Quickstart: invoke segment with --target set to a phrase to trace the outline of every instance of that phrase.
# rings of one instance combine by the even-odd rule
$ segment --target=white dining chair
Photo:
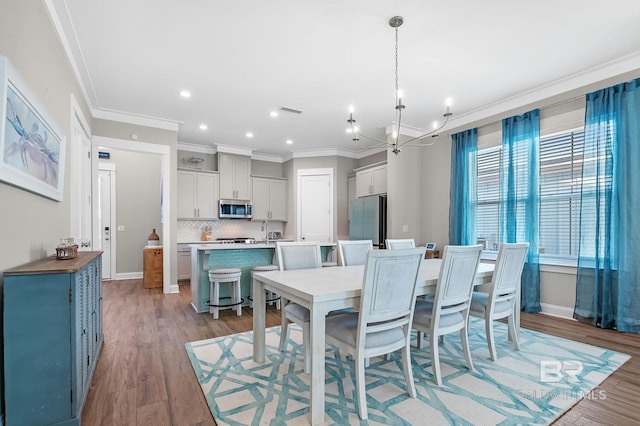
[[[515,303],[519,293],[522,272],[530,243],[502,243],[499,247],[489,292],[473,292],[470,308],[470,315],[484,318],[486,335],[490,356],[493,361],[497,361],[497,356],[493,331],[493,320],[507,318],[509,335],[516,351],[520,349],[517,333],[515,327]]]
[[[367,252],[373,249],[373,244],[372,240],[338,240],[338,252],[340,264],[343,266],[358,265],[363,265],[366,261]]]
[[[321,252],[320,246],[318,242],[305,241],[301,242],[276,242],[276,253],[279,270],[311,269],[322,267]],[[310,338],[310,311],[305,307],[293,302],[290,302],[281,308],[281,331],[279,347],[280,352],[285,350],[288,333],[288,321],[291,320],[297,324],[302,328],[305,371],[308,375],[310,371],[310,348],[309,344]]]
[[[398,251],[380,250],[370,250],[367,255],[359,311],[327,317],[325,330],[327,343],[336,346],[343,354],[352,356],[355,360],[357,398],[360,418],[366,420],[368,416],[366,398],[365,367],[368,358],[387,354],[401,349],[404,374],[408,391],[412,399],[416,397],[410,354],[410,342],[412,318],[415,307],[415,291],[421,263],[426,248]]]
[[[474,370],[468,340],[468,317],[472,291],[482,249],[481,244],[473,246],[445,246],[441,267],[433,301],[417,301],[413,321],[413,329],[418,330],[418,347],[422,349],[423,333],[429,334],[429,338],[434,380],[437,385],[442,384],[439,356],[439,337],[448,334],[459,331],[466,363],[469,370]]]
[[[392,249],[390,250],[399,249],[415,248],[415,243],[414,239],[386,239],[385,241],[385,245],[387,249]]]

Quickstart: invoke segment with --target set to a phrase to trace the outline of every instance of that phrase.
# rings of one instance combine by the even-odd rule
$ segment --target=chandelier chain
[[[398,94],[399,90],[398,77],[398,64],[399,60],[398,47],[398,27],[396,27],[395,30],[395,89],[396,101],[397,103]]]

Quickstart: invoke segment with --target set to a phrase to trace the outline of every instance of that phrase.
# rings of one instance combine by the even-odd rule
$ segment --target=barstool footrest
[[[235,303],[226,304],[222,304],[214,305],[216,304],[211,304],[209,299],[206,303],[207,306],[212,307],[220,308],[231,307],[243,304],[244,302],[244,298],[241,298],[239,302]],[[228,296],[226,297],[222,297],[219,299],[231,299],[233,298]]]

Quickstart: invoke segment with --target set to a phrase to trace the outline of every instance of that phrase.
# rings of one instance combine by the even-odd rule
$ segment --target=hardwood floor
[[[188,285],[181,285],[179,294],[163,295],[160,289],[143,289],[142,280],[103,281],[103,301],[104,343],[85,405],[82,420],[82,425],[215,425],[184,348],[183,343],[252,330],[252,309],[244,308],[242,317],[238,317],[230,310],[221,311],[219,320],[213,320],[212,315],[195,313],[190,304],[190,290]],[[559,425],[575,424],[580,425],[617,425],[640,424],[640,415],[636,407],[640,406],[640,335],[626,334],[614,331],[597,329],[589,325],[548,316],[522,313],[521,325],[526,328],[627,353],[633,357],[604,382],[598,389],[606,392],[606,398],[583,399],[555,423]],[[267,326],[280,324],[280,312],[272,308],[267,308]]]

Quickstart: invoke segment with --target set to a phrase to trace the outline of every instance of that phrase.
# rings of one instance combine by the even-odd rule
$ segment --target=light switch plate
[[[117,231],[125,231],[125,226],[123,225],[118,225],[117,227]]]

